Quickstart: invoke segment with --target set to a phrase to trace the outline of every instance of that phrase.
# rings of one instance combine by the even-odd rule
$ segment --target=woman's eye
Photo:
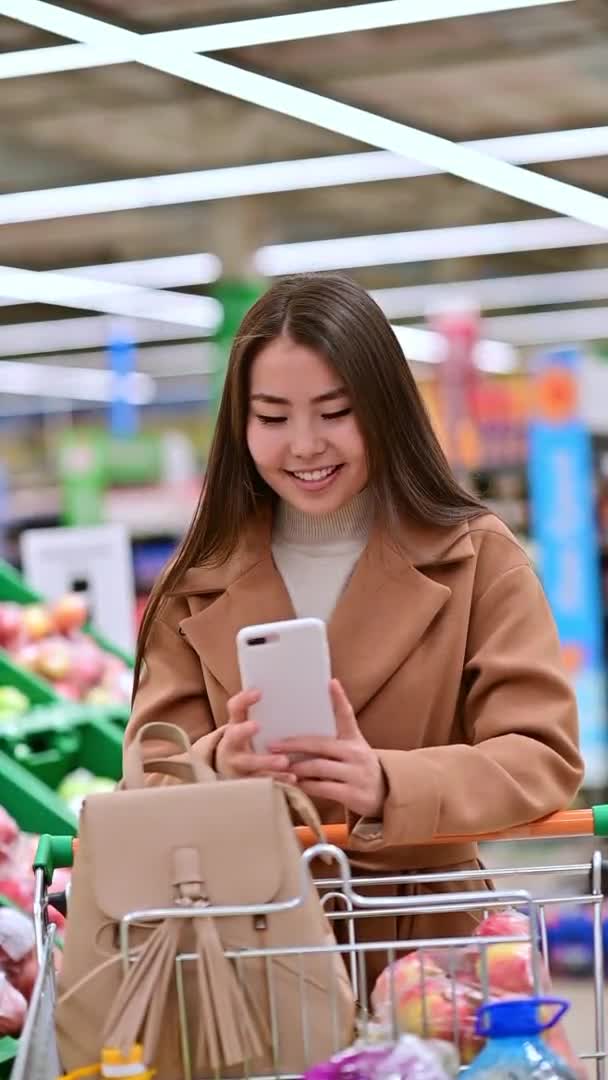
[[[322,414],[324,420],[335,420],[343,418],[349,415],[352,411],[351,407],[347,407],[339,411],[331,413]]]
[[[285,422],[286,418],[284,417],[266,416],[258,414],[257,418],[262,424],[266,424],[270,425],[275,424],[280,424]]]

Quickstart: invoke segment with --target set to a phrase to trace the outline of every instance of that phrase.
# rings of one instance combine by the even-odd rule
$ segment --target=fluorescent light
[[[557,343],[567,344],[572,342],[608,339],[608,306],[504,316],[484,319],[484,329],[491,334],[500,336],[517,345],[525,345]]]
[[[608,229],[608,199],[554,179],[494,159],[435,135],[300,88],[202,56],[187,53],[172,55],[165,45],[155,44],[144,36],[109,25],[100,20],[56,7],[45,0],[1,0],[0,11],[18,20],[67,36],[75,37],[88,45],[131,49],[134,60],[191,82],[378,147],[415,159],[494,190],[600,227]]]
[[[87,316],[78,318],[48,320],[0,325],[0,356],[15,356],[93,348],[107,345],[112,331],[111,320],[103,316]],[[134,343],[170,341],[196,337],[196,331],[191,327],[181,327],[151,320],[129,320],[128,332]]]
[[[534,220],[451,227],[271,245],[259,249],[256,255],[256,268],[265,276],[276,276],[298,272],[329,270],[467,257],[520,251],[550,249],[608,243],[608,233],[594,226],[563,218],[544,218]]]
[[[376,0],[376,2],[303,13],[240,20],[227,23],[183,29],[146,35],[148,42],[167,48],[179,48],[193,52],[207,52],[401,25],[510,10],[518,10],[555,3],[564,3],[570,0],[427,0],[423,8],[409,0]],[[0,79],[110,65],[132,59],[132,52],[126,41],[118,42],[109,37],[94,45],[67,45],[9,53],[0,58]],[[59,30],[52,21],[43,27],[67,37],[81,38],[74,14],[67,12]],[[0,8],[10,14],[10,4]]]
[[[392,324],[392,328],[399,341],[405,356],[409,361],[436,364],[441,362],[445,355],[445,340],[438,332],[415,327],[410,327]],[[499,341],[483,339],[476,344],[474,355],[475,364],[483,371],[497,373],[508,373],[517,369],[518,365],[516,353],[512,346]]]
[[[209,297],[199,297],[173,293],[168,295],[155,290],[107,281],[87,279],[76,274],[44,273],[23,269],[0,266],[0,296],[24,302],[34,302],[101,311],[106,313],[131,317],[146,318],[194,327],[198,333],[215,331],[222,317],[222,309],[219,302]]]
[[[431,166],[424,165],[387,151],[366,152],[273,162],[68,186],[0,195],[0,225],[206,201],[285,191],[292,191],[423,176],[438,172]],[[548,162],[608,155],[608,126],[469,141],[461,145],[513,164]],[[222,264],[218,268],[208,265],[202,280],[216,280]],[[213,256],[205,255],[200,260],[212,260]]]
[[[108,402],[115,400],[117,388],[117,377],[110,371],[95,370],[54,365],[46,365],[4,360],[0,366],[2,384],[1,394],[39,396],[53,398]],[[121,378],[120,393],[128,402],[138,405],[147,404],[154,399],[156,390],[154,380],[147,374],[133,372]]]
[[[387,288],[371,291],[372,296],[388,318],[405,318],[425,314],[430,306],[440,306],[454,294],[464,293],[472,295],[480,308],[495,309],[575,302],[581,300],[608,299],[608,268],[540,274],[529,274],[499,278],[471,280],[451,283]]]
[[[222,263],[215,255],[207,254],[193,254],[93,265],[63,269],[59,271],[38,271],[39,275],[43,277],[59,274],[104,281],[109,281],[158,289],[196,285],[214,281],[221,276]],[[13,306],[26,301],[0,297],[0,306]]]
[[[207,375],[216,370],[218,353],[214,345],[210,343],[198,343],[194,344],[166,344],[150,345],[137,349],[136,360],[137,371],[157,378]],[[29,356],[27,362],[51,370],[61,358],[61,366],[71,370],[75,369],[108,371],[107,353],[103,350],[93,350],[85,352],[71,352],[60,357],[44,353]],[[0,382],[3,366],[0,360]]]

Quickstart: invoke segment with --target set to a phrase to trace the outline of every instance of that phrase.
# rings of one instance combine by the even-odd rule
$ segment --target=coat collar
[[[333,674],[342,682],[356,712],[360,712],[375,693],[405,661],[451,595],[451,589],[423,573],[421,569],[466,559],[475,554],[467,522],[448,528],[410,526],[392,541],[381,529],[375,528],[328,625]],[[232,557],[220,567],[198,567],[188,570],[176,592],[181,595],[214,597],[205,608],[181,621],[180,628],[207,668],[230,696],[240,689],[235,643],[236,633],[246,625],[295,618],[293,606],[271,554],[271,523],[267,518],[253,527]]]

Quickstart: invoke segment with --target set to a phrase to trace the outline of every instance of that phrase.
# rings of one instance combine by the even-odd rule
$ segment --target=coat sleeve
[[[181,611],[175,603],[154,623],[145,654],[140,681],[125,734],[124,749],[131,744],[137,732],[147,723],[158,721],[177,725],[186,733],[197,755],[213,768],[216,748],[222,734],[216,727],[208,700],[200,659],[184,637],[179,634],[179,619],[187,616],[188,610]],[[173,745],[147,739],[144,745],[146,759],[178,755]],[[151,774],[147,781],[152,784],[170,783],[172,778]]]
[[[355,826],[349,847],[366,851],[429,841],[435,834],[460,834],[468,836],[525,824],[568,806],[577,791],[584,772],[579,751],[576,701],[563,668],[555,624],[539,580],[530,565],[522,562],[496,575],[471,608],[468,654],[463,674],[463,717],[467,743],[409,751],[379,750],[379,755],[386,778],[387,793],[381,826]]]

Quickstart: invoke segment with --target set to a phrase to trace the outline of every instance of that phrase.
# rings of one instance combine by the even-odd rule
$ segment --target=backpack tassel
[[[244,989],[239,982],[231,963],[225,956],[215,922],[212,918],[200,918],[194,920],[197,948],[197,966],[201,1008],[198,1059],[199,1063],[208,1061],[216,1071],[223,1065],[236,1065],[261,1057],[270,1040],[266,1027],[260,1015],[254,1017]]]

